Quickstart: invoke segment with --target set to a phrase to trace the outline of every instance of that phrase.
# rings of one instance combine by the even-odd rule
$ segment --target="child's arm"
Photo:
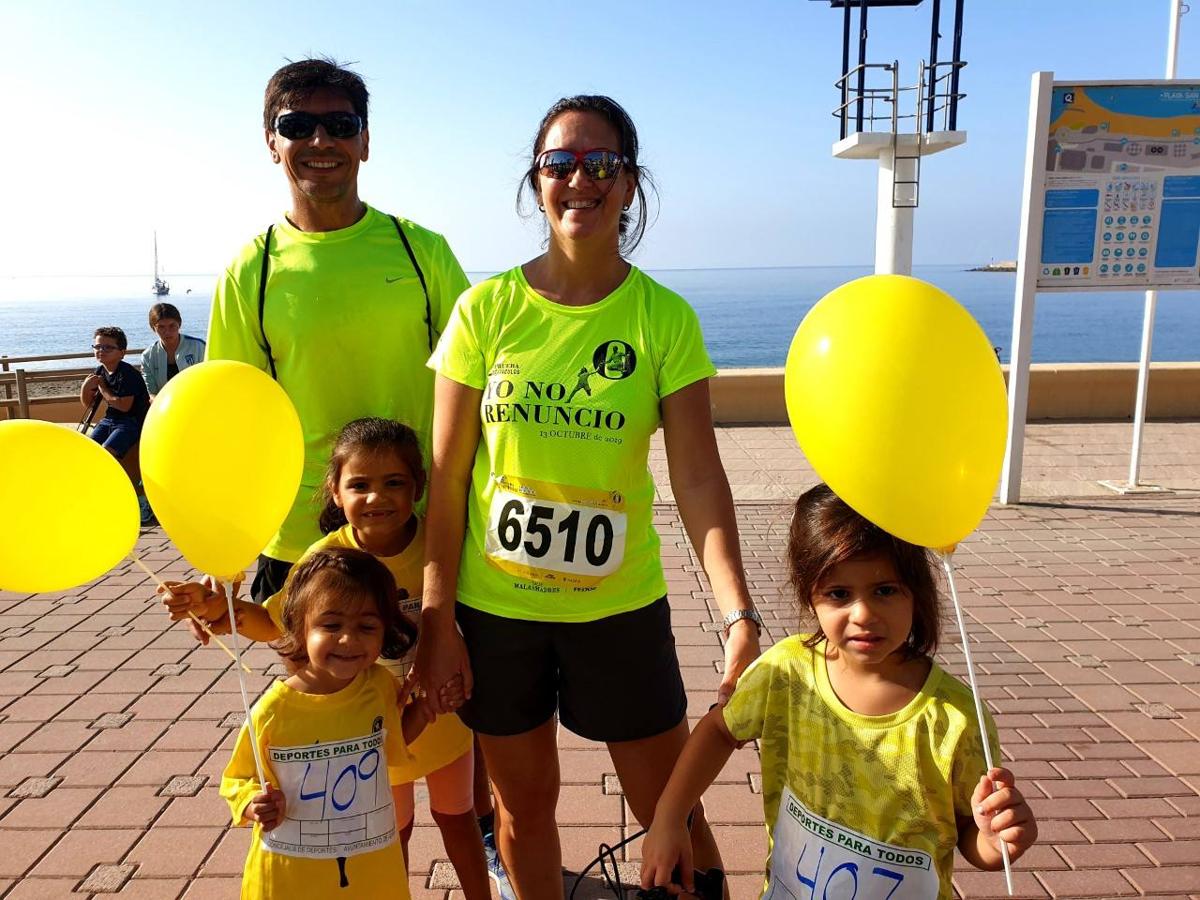
[[[258,822],[266,832],[278,826],[285,814],[286,802],[284,794],[271,786],[269,769],[266,775],[268,781],[264,788],[259,782],[254,756],[247,725],[243,724],[239,732],[231,758],[222,775],[219,794],[228,802],[235,827]],[[258,734],[258,740],[264,743],[264,735]]]
[[[89,409],[94,401],[98,390],[98,383],[102,376],[98,374],[94,373],[85,378],[81,384],[80,391],[80,400],[81,404],[84,408]]]
[[[401,717],[402,733],[406,744],[411,745],[420,735],[437,717],[426,697],[419,697],[408,703],[401,711]]]
[[[694,889],[691,839],[688,830],[687,818],[706,788],[712,784],[738,744],[725,723],[722,710],[719,706],[709,711],[689,738],[657,803],[653,822],[644,841],[642,852],[641,887],[645,889],[670,884],[673,870],[678,863],[685,891]]]
[[[228,609],[224,589],[213,591],[203,584],[194,582],[181,583],[167,582],[157,590],[163,597],[162,601],[172,620],[191,619],[187,613],[191,612],[207,622],[215,634],[229,634]],[[282,636],[265,608],[254,603],[236,599],[233,602],[239,633],[254,641],[267,642],[277,640]]]
[[[960,819],[958,847],[963,856],[977,868],[990,871],[998,870],[1004,865],[999,843],[1002,839],[1007,845],[1010,861],[1015,861],[1036,841],[1038,830],[1032,811],[1016,787],[1013,774],[1005,768],[994,768],[981,778],[972,797],[973,819]]]

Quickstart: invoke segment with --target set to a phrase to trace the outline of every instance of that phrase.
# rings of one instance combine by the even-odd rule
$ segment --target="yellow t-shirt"
[[[304,694],[277,680],[252,708],[251,720],[268,781],[286,795],[285,818],[276,828],[264,834],[256,822],[244,871],[241,896],[247,900],[291,900],[298,897],[333,900],[409,898],[406,873],[397,831],[392,793],[380,769],[407,756],[398,710],[394,677],[380,666],[373,666],[344,689],[329,695]],[[247,725],[242,727],[231,759],[223,774],[220,791],[229,804],[235,825],[242,824],[245,807],[262,788],[258,781]]]
[[[787,638],[766,651],[742,676],[723,716],[735,739],[760,741],[763,803],[770,849],[764,893],[775,879],[801,878],[801,889],[821,895],[827,884],[833,897],[837,880],[849,878],[848,867],[833,875],[839,862],[855,867],[865,896],[868,878],[877,878],[884,897],[897,879],[933,884],[928,897],[952,898],[953,855],[958,841],[957,818],[972,816],[970,798],[986,768],[970,689],[934,664],[919,694],[901,710],[884,716],[864,716],[845,707],[831,688],[823,645],[809,650],[802,635]],[[789,859],[775,861],[777,835],[789,834]],[[993,758],[1000,759],[994,724],[987,718]],[[781,799],[791,815],[781,814]],[[820,854],[823,868],[814,864]],[[897,896],[918,896],[898,891]]]
[[[472,734],[455,713],[446,713],[427,726],[409,748],[410,759],[391,762],[389,770],[389,782],[395,785],[410,783],[455,761],[472,748]],[[392,573],[400,595],[402,611],[419,625],[423,579],[424,522],[418,518],[418,529],[408,547],[399,554],[389,557],[377,557]],[[327,535],[307,549],[302,558],[320,550],[332,547],[363,549],[356,540],[351,526],[347,525]],[[283,599],[287,586],[286,581],[284,588],[265,602],[264,606],[277,628],[282,631],[281,613]],[[411,667],[416,647],[402,660],[379,660],[380,665],[402,679]]]
[[[217,282],[211,310],[206,360],[232,359],[270,371],[266,347],[269,341],[278,381],[294,404],[301,424],[306,451],[302,480],[290,513],[263,553],[269,557],[294,562],[318,537],[319,491],[334,437],[349,421],[370,415],[403,421],[416,431],[428,463],[434,377],[422,364],[429,347],[425,295],[391,218],[369,206],[363,218],[349,227],[329,232],[302,232],[283,219],[273,228],[262,330],[259,325],[258,296],[263,250],[262,234],[246,246]],[[400,219],[428,287],[434,341],[443,328],[454,301],[469,283],[444,238],[411,222]]]
[[[667,593],[651,511],[655,486],[648,468],[649,440],[659,425],[661,399],[714,373],[695,314],[687,302],[634,267],[613,293],[591,305],[574,307],[551,302],[532,290],[519,266],[471,288],[459,298],[430,364],[443,376],[483,392],[480,409],[482,434],[475,460],[458,588],[460,602],[495,615],[532,621],[590,621],[643,607]]]

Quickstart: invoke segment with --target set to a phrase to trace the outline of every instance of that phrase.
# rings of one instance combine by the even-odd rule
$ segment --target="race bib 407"
[[[504,476],[494,476],[495,488],[490,507],[485,546],[486,559],[493,565],[508,573],[527,580],[571,586],[591,586],[617,570],[623,561],[627,527],[624,496],[617,491],[603,491]]]
[[[771,900],[937,900],[940,888],[939,877],[932,857],[927,853],[881,842],[813,813],[785,785],[776,821],[770,865],[770,885],[765,897]]]

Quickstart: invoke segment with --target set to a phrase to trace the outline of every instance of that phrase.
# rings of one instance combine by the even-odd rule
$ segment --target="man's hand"
[[[268,781],[265,791],[255,796],[249,803],[245,809],[243,815],[245,819],[259,823],[264,832],[270,831],[279,825],[284,817],[286,806],[286,798],[282,792],[273,788]]]

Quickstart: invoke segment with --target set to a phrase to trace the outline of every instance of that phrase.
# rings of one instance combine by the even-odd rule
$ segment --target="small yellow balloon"
[[[135,492],[127,474],[109,452],[86,436],[60,425],[36,420],[0,421],[0,522],[4,523],[0,540],[0,590],[31,593],[65,590],[98,578],[120,562],[135,546],[139,531],[139,510]]]
[[[208,361],[183,370],[158,393],[142,428],[141,465],[144,487],[159,522],[191,566],[227,581],[239,575],[257,556],[282,524],[297,494],[303,462],[303,438],[297,414],[285,391],[265,373],[247,364],[231,361]]]
[[[985,333],[962,305],[933,285],[905,275],[874,275],[852,281],[828,293],[802,320],[790,347],[784,376],[788,415],[800,446],[818,474],[846,503],[882,529],[911,543],[937,549],[950,548],[975,529],[986,513],[997,484],[1005,450],[1007,413],[1005,386],[997,358]]]

